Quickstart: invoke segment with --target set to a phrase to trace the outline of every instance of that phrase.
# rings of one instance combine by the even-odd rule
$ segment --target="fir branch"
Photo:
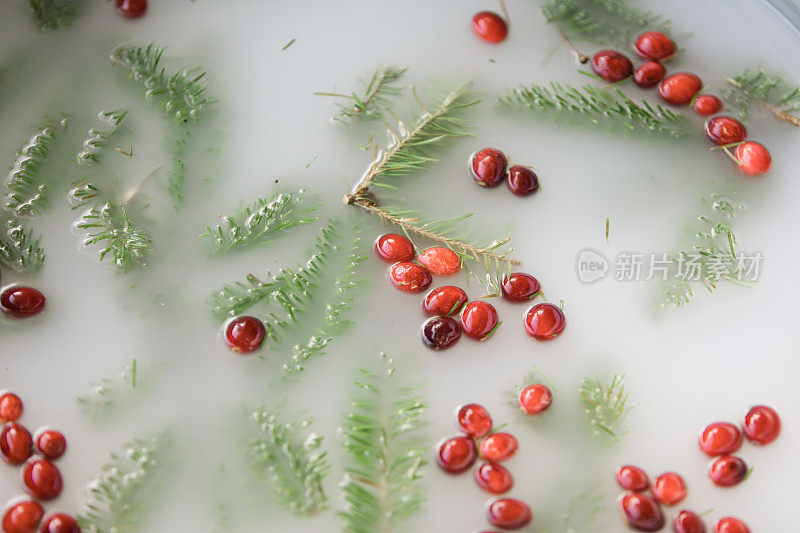
[[[389,111],[393,108],[391,99],[401,94],[403,87],[396,85],[408,69],[395,66],[388,67],[376,69],[368,82],[364,80],[358,80],[364,86],[363,93],[359,95],[355,91],[350,95],[336,93],[316,92],[315,95],[330,96],[349,99],[352,103],[346,105],[338,104],[339,112],[333,119],[344,122],[348,119],[357,118],[372,119],[383,118],[384,110]]]
[[[420,508],[425,499],[424,493],[418,482],[423,474],[422,469],[426,463],[425,454],[427,450],[418,435],[427,406],[415,390],[396,383],[396,362],[382,353],[382,367],[378,373],[362,369],[356,384],[359,392],[352,404],[342,429],[350,462],[341,485],[345,504],[340,514],[344,520],[344,530],[349,533],[386,533],[398,530],[401,524]]]
[[[40,244],[40,237],[35,235],[33,231],[21,225],[17,220],[7,220],[5,235],[0,235],[0,263],[19,272],[31,272],[41,267],[45,259],[45,253]]]
[[[127,365],[115,378],[103,378],[99,383],[91,384],[91,391],[77,398],[77,402],[83,414],[92,418],[100,418],[108,414],[113,405],[126,393],[141,389],[141,372],[135,358],[131,364]]]
[[[70,2],[64,2],[58,3],[54,0],[29,0],[29,4],[32,10],[37,26],[44,31],[56,30],[66,28],[72,25],[73,19],[77,16],[77,11]]]
[[[109,139],[115,133],[127,114],[127,110],[115,110],[113,111],[103,111],[98,114],[98,119],[107,125],[108,129],[100,130],[93,128],[89,130],[88,136],[84,141],[82,145],[83,149],[75,155],[75,163],[81,166],[97,164],[99,160],[99,155],[102,149],[106,147]]]
[[[191,135],[189,131],[183,131],[183,135],[175,140],[175,146],[173,152],[173,166],[168,179],[168,191],[174,202],[177,209],[185,199],[186,167],[185,169],[184,155],[185,149],[188,144]]]
[[[597,435],[606,435],[618,439],[625,435],[619,433],[619,426],[634,407],[627,405],[628,395],[624,386],[624,376],[615,375],[610,383],[606,384],[599,380],[585,378],[581,381],[579,392],[587,421]]]
[[[788,122],[796,127],[800,127],[800,117],[791,114],[800,111],[800,88],[791,86],[784,82],[780,77],[770,74],[762,68],[753,71],[747,70],[734,78],[726,78],[729,86],[723,90],[723,97],[738,108],[739,115],[744,119],[748,118],[755,103],[773,114],[776,118]]]
[[[278,409],[269,410],[262,406],[251,415],[258,429],[259,437],[251,442],[255,473],[270,481],[280,504],[299,516],[313,516],[327,509],[327,499],[322,484],[329,471],[327,453],[321,450],[323,438],[319,433],[307,431],[312,421],[311,417],[290,423],[283,423],[278,416]]]
[[[594,526],[599,514],[606,509],[603,501],[605,495],[602,489],[602,484],[595,480],[586,482],[578,494],[570,502],[563,518],[563,525],[566,533],[576,533],[589,531],[589,526]]]

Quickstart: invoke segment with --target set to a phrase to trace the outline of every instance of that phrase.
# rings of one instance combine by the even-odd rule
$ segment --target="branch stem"
[[[790,123],[796,127],[800,127],[800,117],[795,116],[764,100],[760,99],[755,99],[757,103],[770,112],[778,119]],[[740,89],[743,88],[742,84],[731,78],[726,78],[726,81],[730,84]]]
[[[585,64],[589,62],[591,58],[585,54],[584,54],[572,43],[564,32],[559,28],[558,32],[561,39],[567,47],[573,54],[575,57],[577,62],[581,64]]]

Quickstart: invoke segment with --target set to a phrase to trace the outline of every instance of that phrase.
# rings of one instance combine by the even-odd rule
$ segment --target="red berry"
[[[266,334],[266,329],[263,322],[256,317],[248,316],[241,316],[233,319],[226,325],[224,333],[224,340],[226,344],[233,352],[240,353],[249,353],[259,349],[262,344]]]
[[[389,268],[389,278],[393,285],[403,291],[408,292],[420,292],[428,288],[432,281],[432,277],[429,271],[424,267],[418,264],[410,262],[397,262]]]
[[[473,154],[470,159],[470,167],[472,176],[475,182],[480,186],[493,187],[498,185],[505,175],[507,164],[506,156],[499,150],[492,148],[485,148]]]
[[[686,510],[681,510],[676,516],[673,522],[673,531],[676,533],[706,533],[706,528],[700,516],[693,512]]]
[[[708,425],[703,431],[699,440],[699,447],[708,455],[712,457],[734,453],[740,448],[743,439],[742,434],[738,427],[728,422],[718,422]]]
[[[32,496],[40,500],[49,500],[58,496],[61,492],[63,485],[61,474],[57,467],[52,463],[45,459],[36,459],[26,463],[22,473],[22,480],[25,490]]]
[[[444,470],[450,473],[460,473],[470,468],[477,458],[477,451],[473,439],[465,436],[460,436],[444,440],[440,443],[436,457],[437,464]]]
[[[702,81],[698,76],[688,73],[678,73],[669,76],[661,82],[658,89],[659,95],[665,102],[675,105],[685,105],[689,104],[697,92],[702,89]]]
[[[631,465],[624,465],[618,471],[616,477],[618,483],[624,490],[638,492],[647,490],[650,484],[648,476],[641,468]]]
[[[7,509],[3,517],[2,524],[2,529],[3,533],[35,533],[38,526],[44,515],[44,509],[38,502],[27,500],[16,503]]]
[[[552,392],[547,386],[541,383],[536,383],[525,388],[519,393],[518,404],[522,411],[529,415],[533,415],[538,414],[550,407],[552,400]]]
[[[532,307],[528,310],[524,320],[525,329],[529,335],[540,341],[550,340],[558,336],[565,329],[566,321],[563,311],[559,307],[549,303],[541,303]]]
[[[0,452],[4,461],[10,464],[23,464],[32,454],[33,440],[29,431],[23,426],[17,423],[13,422],[5,425],[0,433]]]
[[[539,188],[539,184],[537,176],[530,168],[523,166],[513,166],[509,168],[506,183],[509,191],[518,196],[526,196],[536,192]]]
[[[540,293],[541,286],[538,280],[531,275],[524,273],[513,273],[504,275],[501,285],[502,296],[509,300],[520,302],[530,300]]]
[[[37,314],[44,309],[46,302],[46,298],[41,292],[34,288],[22,286],[12,286],[5,289],[0,295],[0,311],[17,318],[23,318]]]
[[[668,36],[661,32],[657,31],[647,31],[639,36],[635,42],[634,47],[638,55],[644,59],[658,60],[665,58],[674,54],[676,48],[674,43]]]
[[[764,146],[757,142],[749,141],[738,146],[735,151],[735,156],[739,168],[743,173],[753,176],[764,174],[768,171],[771,165],[771,156],[768,150]]]
[[[0,395],[0,422],[6,423],[18,420],[23,415],[23,404],[21,398],[15,394],[10,392],[7,392]]]
[[[457,314],[468,300],[467,293],[460,288],[453,286],[442,286],[432,290],[425,296],[422,306],[424,313],[433,316],[448,316]]]
[[[708,138],[717,145],[724,145],[743,141],[746,139],[747,133],[745,126],[739,120],[726,116],[717,116],[706,121],[705,126],[705,131]]]
[[[116,0],[116,7],[119,14],[127,18],[141,18],[145,13],[148,6],[147,0]]]
[[[457,342],[461,335],[461,329],[457,321],[451,317],[435,317],[431,318],[424,323],[422,329],[422,339],[425,345],[435,350],[442,350],[448,348]]]
[[[381,259],[389,263],[393,263],[403,261],[410,261],[414,259],[415,255],[415,250],[411,241],[406,236],[395,234],[386,234],[377,238],[374,246],[376,255]]]
[[[666,74],[666,68],[658,61],[652,60],[642,64],[634,71],[634,81],[639,87],[646,88],[653,87],[663,80]]]
[[[620,500],[620,508],[623,516],[631,527],[639,531],[658,531],[664,526],[665,520],[661,507],[657,501],[647,494],[638,492],[624,494]]]
[[[48,517],[44,522],[42,526],[41,533],[81,533],[81,529],[75,519],[68,515],[63,513],[57,513]]]
[[[734,486],[742,482],[747,475],[748,471],[746,463],[740,458],[736,456],[726,455],[715,460],[710,466],[708,474],[713,483],[718,486],[725,487],[729,487]]]
[[[591,64],[592,68],[596,74],[606,81],[612,83],[620,81],[632,75],[633,73],[633,65],[630,59],[618,52],[613,50],[601,50],[594,55]]]
[[[694,101],[693,107],[697,113],[703,116],[709,116],[717,113],[723,109],[723,103],[719,98],[713,95],[705,94],[697,97]]]
[[[500,325],[496,309],[490,304],[481,300],[468,303],[464,308],[461,315],[461,323],[465,334],[470,337],[482,341],[488,339]]]
[[[498,463],[489,462],[485,462],[478,465],[475,471],[475,480],[479,486],[488,492],[495,494],[501,494],[510,490],[513,486],[513,477],[507,469]]]
[[[736,518],[730,517],[724,517],[718,521],[715,527],[715,533],[750,533],[750,530],[744,522]]]
[[[660,502],[666,505],[675,505],[685,498],[687,492],[685,482],[681,476],[672,472],[667,472],[657,477],[653,482],[651,488],[652,495]]]
[[[756,445],[765,445],[770,443],[776,439],[779,435],[781,430],[781,424],[780,417],[774,409],[764,405],[758,405],[750,409],[744,418],[743,427],[743,431],[746,438]]]
[[[520,500],[509,498],[504,498],[495,500],[489,504],[487,511],[487,517],[490,524],[500,528],[512,530],[521,528],[529,524],[532,518],[532,513],[530,507]]]
[[[431,247],[421,252],[418,257],[418,261],[434,275],[446,276],[455,274],[461,270],[461,258],[453,250],[443,247]]]
[[[501,462],[513,456],[517,449],[518,445],[517,439],[511,434],[504,432],[499,432],[490,435],[480,442],[479,449],[481,457],[486,460],[496,462]]]
[[[470,437],[481,438],[487,434],[492,429],[492,419],[488,411],[482,406],[478,404],[467,404],[459,408],[457,415],[457,419],[458,425],[462,431]]]
[[[65,453],[67,445],[66,440],[62,433],[54,430],[45,430],[36,435],[36,448],[39,453],[49,460],[57,460]]]
[[[472,21],[472,27],[473,31],[478,37],[487,42],[494,43],[502,42],[507,37],[508,29],[506,22],[501,16],[493,12],[487,11],[483,11],[474,15]]]

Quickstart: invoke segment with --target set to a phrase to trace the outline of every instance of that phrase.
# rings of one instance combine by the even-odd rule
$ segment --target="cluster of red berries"
[[[46,501],[54,499],[60,495],[63,485],[60,471],[52,462],[63,456],[67,446],[66,440],[60,432],[45,428],[38,430],[34,436],[22,425],[17,422],[23,414],[23,404],[21,399],[11,392],[0,393],[0,421],[5,424],[0,434],[0,459],[11,465],[24,465],[21,474],[22,487],[34,500],[25,498],[15,499],[7,504],[2,517],[2,533],[35,533],[41,524],[41,533],[80,533],[81,529],[75,519],[65,513],[55,513],[50,515],[43,521],[45,513],[43,506],[35,500]],[[32,459],[34,453],[39,456]]]
[[[46,302],[45,296],[38,290],[27,286],[11,285],[0,291],[0,312],[7,316],[15,318],[23,318],[38,314],[44,309]]]
[[[495,187],[505,178],[509,191],[518,196],[527,196],[536,192],[539,188],[538,176],[528,167],[519,165],[508,167],[508,160],[503,152],[494,148],[483,148],[470,156],[469,164],[471,175],[476,184],[483,187]]]
[[[674,56],[676,49],[674,42],[664,33],[656,31],[647,31],[639,36],[634,43],[634,49],[639,56],[646,61],[635,69],[630,59],[620,52],[613,50],[602,50],[593,55],[592,66],[595,73],[603,79],[611,83],[615,83],[631,77],[639,87],[648,88],[658,85],[658,94],[667,103],[678,106],[692,105],[696,112],[704,117],[718,114],[723,108],[723,102],[716,96],[709,94],[700,94],[703,87],[703,81],[695,74],[683,72],[669,75],[662,62]],[[707,120],[705,124],[705,133],[710,140],[724,149],[733,159],[743,173],[753,176],[764,174],[769,170],[771,163],[770,152],[762,144],[752,141],[746,141],[747,133],[743,124],[736,119],[728,116],[716,116]],[[731,155],[726,149],[736,145],[735,153]]]
[[[140,18],[146,13],[148,5],[147,0],[116,0],[116,9],[119,14],[126,18]]]
[[[502,42],[507,37],[508,31],[508,24],[501,16],[496,13],[489,11],[483,11],[474,15],[472,19],[472,30],[479,38],[487,42],[495,44]]]

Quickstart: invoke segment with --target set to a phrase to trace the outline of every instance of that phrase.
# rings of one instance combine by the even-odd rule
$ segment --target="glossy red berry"
[[[511,530],[519,529],[529,524],[532,519],[532,513],[530,507],[522,501],[511,498],[503,498],[492,501],[489,505],[487,511],[487,517],[490,524],[496,527]]]
[[[26,492],[35,498],[41,500],[49,500],[54,498],[61,494],[63,486],[62,478],[59,469],[52,463],[45,459],[36,459],[26,463],[22,473],[22,481]]]
[[[392,263],[404,261],[412,261],[415,256],[415,250],[411,241],[406,236],[395,234],[385,234],[376,239],[374,248],[377,256],[388,263]]]
[[[483,341],[492,336],[500,324],[496,309],[490,304],[481,300],[470,302],[465,306],[461,315],[461,322],[464,333],[471,338]]]
[[[686,510],[681,510],[676,516],[673,522],[673,529],[674,533],[706,533],[706,528],[700,516],[693,512]]]
[[[718,521],[715,527],[715,533],[751,533],[747,525],[742,521],[736,518],[730,517],[724,517]]]
[[[697,113],[703,116],[709,116],[720,112],[723,107],[722,101],[716,96],[708,94],[698,96],[694,101],[693,106]]]
[[[491,430],[493,422],[489,412],[482,406],[478,404],[467,404],[459,408],[457,415],[457,422],[460,429],[467,435],[478,439],[483,437]]]
[[[518,196],[526,196],[536,192],[539,188],[538,176],[529,168],[524,166],[513,166],[509,168],[506,183],[509,191]]]
[[[487,187],[493,187],[498,185],[506,174],[507,159],[503,152],[494,148],[485,148],[473,154],[470,159],[470,166],[471,174],[476,184]]]
[[[0,422],[4,423],[17,421],[22,416],[23,412],[23,402],[16,394],[9,392],[4,392],[0,397]]]
[[[504,432],[498,432],[488,436],[480,442],[479,449],[481,457],[487,461],[500,462],[512,457],[518,448],[518,443],[516,438],[511,434]]]
[[[28,500],[24,500],[14,504],[7,509],[3,517],[2,524],[2,529],[3,533],[35,533],[44,515],[44,509],[39,503]]]
[[[418,261],[434,275],[447,276],[455,274],[461,270],[461,258],[453,250],[443,247],[431,247],[421,252],[418,257]]]
[[[37,314],[44,309],[46,302],[45,296],[35,288],[23,286],[12,286],[7,288],[0,293],[0,311],[13,317],[22,318]]]
[[[454,318],[441,316],[443,317],[435,317],[431,318],[424,323],[422,329],[422,339],[425,345],[434,350],[441,350],[449,348],[457,342],[461,335],[461,329],[458,322]]]
[[[250,316],[241,316],[233,319],[227,323],[224,332],[224,340],[226,344],[233,352],[240,353],[249,353],[259,349],[263,342],[266,335],[266,329],[263,322],[258,318]]]
[[[448,316],[458,314],[468,299],[466,292],[459,287],[451,286],[443,286],[431,290],[425,297],[422,304],[423,312],[428,315],[435,316]]]
[[[741,122],[734,118],[726,116],[717,116],[706,121],[705,126],[705,132],[708,138],[717,145],[724,145],[744,141],[747,135],[746,128]]]
[[[675,105],[686,105],[690,103],[696,94],[701,90],[703,85],[701,80],[698,76],[688,73],[677,73],[667,77],[659,84],[658,91],[661,98],[668,103]]]
[[[618,483],[624,490],[636,492],[646,491],[651,483],[645,471],[638,467],[631,465],[624,465],[618,471],[616,477]]]
[[[72,517],[63,513],[55,513],[44,520],[41,530],[41,533],[81,533],[81,529],[76,520]]]
[[[733,424],[726,422],[717,422],[708,425],[701,434],[699,441],[699,447],[708,455],[712,457],[734,453],[740,448],[743,440],[742,434],[738,427]]]
[[[644,493],[636,492],[624,494],[620,500],[620,511],[630,527],[636,530],[649,532],[661,530],[666,522],[660,505],[654,498]]]
[[[33,440],[29,431],[23,426],[15,422],[12,422],[5,425],[0,433],[0,452],[4,461],[10,464],[23,464],[32,454]]]
[[[713,461],[709,468],[708,476],[716,486],[729,487],[737,485],[744,480],[748,472],[748,468],[745,462],[739,457],[730,455],[725,455]]]
[[[500,464],[492,462],[484,462],[479,464],[475,471],[475,478],[476,482],[480,487],[488,492],[495,494],[502,494],[510,490],[513,486],[513,478],[510,472]]]
[[[519,302],[527,301],[533,298],[539,294],[541,290],[541,286],[538,280],[534,276],[524,273],[513,273],[504,275],[501,284],[502,297],[512,301]]]
[[[439,445],[436,457],[437,464],[444,470],[450,473],[460,473],[470,468],[477,458],[477,452],[473,438],[465,436],[460,436],[444,440]]]
[[[518,399],[518,405],[522,411],[529,415],[535,415],[540,413],[549,408],[552,402],[552,392],[547,386],[541,383],[537,383],[526,387],[520,393]]]
[[[428,288],[432,281],[431,273],[424,267],[418,264],[410,262],[397,262],[389,268],[389,279],[394,286],[403,291],[415,293],[420,292]]]
[[[119,14],[127,18],[141,18],[145,13],[148,6],[147,0],[116,0],[116,7]]]
[[[754,444],[759,445],[765,445],[771,443],[779,436],[781,429],[781,421],[777,412],[770,407],[763,405],[753,406],[746,414],[743,423],[743,431],[746,438]]]
[[[481,39],[487,42],[494,43],[500,43],[507,37],[508,27],[504,19],[499,15],[493,12],[487,11],[483,11],[474,15],[472,21],[472,28],[474,33]]]
[[[666,68],[658,61],[652,60],[641,64],[636,69],[633,76],[634,81],[639,87],[646,88],[653,87],[663,80],[666,74]]]
[[[604,80],[612,83],[620,81],[632,75],[633,73],[633,65],[630,59],[619,52],[612,50],[601,50],[593,56],[591,64],[593,71]]]
[[[735,157],[737,161],[737,165],[742,172],[748,175],[753,176],[761,175],[767,172],[771,165],[771,156],[767,148],[757,142],[749,141],[738,146],[735,151]]]
[[[674,505],[680,502],[686,497],[687,491],[685,483],[681,476],[672,472],[667,472],[657,477],[653,482],[651,488],[652,495],[660,502],[665,505]]]
[[[634,47],[638,55],[644,59],[659,60],[670,56],[674,54],[676,49],[674,42],[668,36],[661,32],[657,31],[648,31],[639,35],[635,42]]]
[[[63,434],[55,430],[48,429],[37,434],[35,441],[36,449],[41,455],[50,460],[56,460],[63,456],[66,450],[67,444],[66,440]]]
[[[540,303],[530,308],[527,312],[524,321],[525,330],[531,336],[537,340],[541,341],[554,339],[565,329],[566,321],[563,311],[559,307],[549,303]]]

